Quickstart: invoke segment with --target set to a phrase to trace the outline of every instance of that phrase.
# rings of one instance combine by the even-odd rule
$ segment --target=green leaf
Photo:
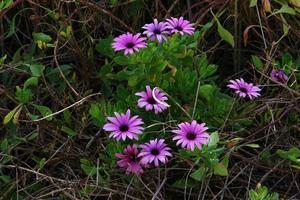
[[[129,63],[129,58],[123,55],[119,56],[118,56],[114,58],[114,62],[118,64],[119,65],[123,66],[124,65],[128,65]]]
[[[257,5],[257,0],[250,0],[250,4],[249,7],[253,7]]]
[[[5,175],[1,175],[3,176],[0,176],[0,180],[4,183],[6,184],[10,182],[12,181],[10,180],[12,180],[10,176]]]
[[[94,164],[90,161],[86,159],[80,159],[80,161],[81,165],[80,163],[81,168],[87,176],[92,176],[97,174],[97,169],[95,165],[92,165]]]
[[[39,162],[39,168],[40,170],[43,169],[43,168],[45,164],[46,159],[44,158],[42,158]]]
[[[201,181],[205,178],[205,174],[206,170],[205,167],[200,167],[200,168],[193,172],[190,176],[192,178],[196,180],[197,181]]]
[[[0,58],[0,67],[3,65],[7,57],[7,54],[6,54]]]
[[[23,107],[21,106],[14,115],[13,119],[13,123],[16,124],[18,123],[18,120]]]
[[[33,37],[33,40],[36,42],[41,41],[47,43],[51,42],[52,40],[52,38],[48,35],[41,32],[35,33],[36,32],[32,33]]]
[[[102,115],[102,113],[99,105],[94,103],[95,104],[91,104],[91,106],[89,110],[89,114],[94,118],[97,120],[99,119],[99,121]]]
[[[21,104],[16,107],[11,111],[4,117],[3,124],[6,124],[11,121],[18,109],[19,107],[20,109]]]
[[[135,75],[133,76],[129,76],[128,79],[128,84],[130,87],[134,87],[138,84],[139,80],[139,76]]]
[[[251,55],[252,62],[254,65],[258,70],[262,70],[263,68],[263,64],[259,57],[258,57],[255,55]]]
[[[291,149],[287,151],[281,150],[277,150],[277,152],[276,152],[281,158],[289,160],[294,162],[300,164],[300,149],[296,148],[297,147],[292,147]]]
[[[3,0],[5,1],[1,0],[0,5],[0,11],[5,9],[11,6],[13,2],[13,0]]]
[[[257,144],[246,144],[245,146],[252,148],[259,148],[261,146]]]
[[[61,131],[65,132],[67,134],[71,137],[75,136],[78,134],[73,130],[71,129],[66,126],[62,126]]]
[[[52,114],[52,113],[51,109],[45,106],[38,105],[34,104],[31,104],[43,115],[41,116],[45,117]],[[45,119],[48,121],[50,121],[54,118],[51,116]]]
[[[283,26],[283,31],[284,35],[288,35],[288,34],[290,27],[286,20],[281,13],[280,15],[283,22],[282,24]]]
[[[217,131],[216,131],[212,133],[211,133],[208,145],[209,147],[214,146],[216,146],[219,141],[219,135]]]
[[[215,87],[213,85],[207,84],[205,85],[200,86],[200,88],[199,93],[201,97],[206,99],[209,103],[213,97],[213,95],[215,91]]]
[[[214,165],[214,173],[215,175],[224,176],[228,176],[228,171],[226,166],[222,163],[217,163],[219,164]]]
[[[98,52],[103,55],[110,57],[113,57],[114,53],[114,52],[111,45],[112,45],[113,38],[111,36],[109,37],[104,39],[100,39],[98,43],[97,43],[95,48],[97,52]]]
[[[197,63],[199,67],[200,80],[201,78],[202,80],[207,78],[208,77],[212,75],[216,72],[217,68],[217,66],[212,64],[209,64],[207,58],[206,54],[205,54],[201,56],[197,62]]]
[[[293,15],[297,14],[296,13],[296,11],[292,8],[287,5],[289,4],[284,4],[280,9],[273,13],[271,14],[274,15],[282,13]]]
[[[30,69],[33,76],[38,77],[40,77],[42,75],[45,68],[45,66],[40,64],[32,64],[31,66],[30,64]]]
[[[23,88],[25,88],[25,89],[29,87],[30,86],[37,86],[38,84],[38,78],[36,77],[31,77],[25,81]]]
[[[15,91],[16,98],[19,102],[25,104],[31,101],[32,97],[32,94],[30,89],[26,88],[21,88],[18,86],[16,86],[16,93]]]
[[[214,16],[214,17],[217,23],[218,28],[218,32],[221,38],[231,45],[233,47],[235,46],[234,39],[233,35],[223,27],[215,15]]]

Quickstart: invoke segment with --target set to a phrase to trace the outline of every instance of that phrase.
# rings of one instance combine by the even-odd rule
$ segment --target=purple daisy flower
[[[158,22],[158,20],[156,19],[154,19],[154,22],[149,24],[146,24],[141,28],[146,30],[142,33],[145,34],[146,34],[153,42],[156,38],[160,44],[163,40],[167,41],[166,35],[170,32],[167,29],[167,24],[164,22]]]
[[[243,78],[241,78],[239,79],[231,80],[229,81],[231,83],[226,86],[237,91],[234,92],[237,93],[240,97],[244,97],[244,99],[247,95],[251,100],[255,97],[261,96],[259,92],[262,90],[258,87],[253,85],[253,83],[248,83],[243,80]]]
[[[140,175],[144,172],[143,170],[143,166],[140,162],[141,158],[139,158],[137,157],[139,152],[136,144],[132,144],[134,145],[129,145],[124,149],[123,153],[118,153],[117,152],[116,157],[122,159],[116,162],[118,166],[126,171],[126,174],[134,173],[135,174]]]
[[[176,144],[176,145],[180,145],[181,143],[182,148],[186,148],[189,150],[194,151],[195,146],[197,146],[201,151],[203,143],[204,145],[208,144],[210,136],[207,132],[204,132],[208,129],[205,125],[205,123],[198,124],[194,119],[191,123],[185,122],[181,123],[178,125],[179,129],[171,131],[176,134],[173,138],[173,140],[178,140]]]
[[[187,20],[186,21],[183,17],[177,18],[175,18],[171,17],[171,19],[167,19],[167,26],[166,26],[170,31],[172,33],[178,33],[182,35],[186,34],[191,35],[193,34],[195,29],[193,28],[191,23]]]
[[[288,77],[283,70],[279,69],[281,70],[273,69],[271,72],[270,77],[271,75],[271,79],[282,83],[286,83],[288,81]]]
[[[115,38],[113,43],[112,44],[113,49],[116,51],[126,50],[124,52],[125,55],[132,54],[135,52],[139,51],[140,48],[146,48],[147,46],[146,41],[145,43],[146,38],[142,37],[139,36],[142,34],[138,33],[134,35],[128,32],[126,33],[121,35]]]
[[[158,141],[157,137],[155,140],[150,140],[149,142],[139,146],[142,148],[142,149],[140,153],[139,152],[138,157],[141,157],[141,163],[144,164],[149,164],[154,163],[155,166],[158,167],[160,163],[166,163],[168,160],[167,156],[171,157],[173,155],[168,151],[172,150],[163,142],[166,140],[162,139],[159,139]]]
[[[112,133],[108,136],[111,138],[116,138],[116,140],[120,140],[121,139],[124,141],[127,137],[131,139],[135,139],[138,140],[138,135],[141,134],[144,129],[144,128],[139,125],[145,124],[144,123],[138,115],[131,117],[131,112],[128,108],[126,114],[121,113],[121,114],[115,112],[115,117],[107,117],[107,119],[112,123],[106,123],[103,128],[106,131],[108,131]]]
[[[136,93],[136,95],[141,97],[138,101],[138,107],[142,108],[145,107],[146,111],[153,110],[154,110],[155,114],[157,114],[168,108],[170,106],[164,101],[168,100],[164,93],[155,88],[152,90],[150,86],[147,85],[146,87],[146,91],[144,91]]]

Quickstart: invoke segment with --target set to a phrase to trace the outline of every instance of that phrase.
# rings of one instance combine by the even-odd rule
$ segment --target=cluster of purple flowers
[[[146,143],[139,145],[135,144],[127,146],[122,153],[116,154],[116,157],[120,159],[117,163],[119,167],[123,169],[128,174],[133,173],[139,175],[143,173],[144,169],[153,166],[157,167],[161,164],[165,164],[172,155],[171,152],[171,148],[166,144],[164,139],[155,138]],[[129,108],[126,113],[115,113],[115,117],[107,117],[109,122],[104,125],[103,129],[110,132],[109,137],[118,140],[125,140],[128,138],[138,140],[138,136],[143,133],[144,128],[142,126],[144,123],[138,115],[132,116]],[[201,150],[203,145],[208,144],[210,135],[205,131],[208,130],[205,123],[198,124],[194,119],[191,123],[187,122],[180,123],[177,129],[171,131],[174,133],[173,140],[177,141],[176,145],[181,145],[181,147],[193,151],[196,147]],[[138,107],[143,108],[147,111],[152,110],[156,115],[169,107],[166,101],[168,100],[167,96],[163,92],[156,88],[152,89],[150,86],[146,86],[146,90],[135,94],[141,98],[138,101]]]
[[[154,19],[153,23],[146,24],[141,28],[145,30],[143,33],[145,35],[152,41],[156,40],[160,43],[163,41],[167,41],[167,36],[177,33],[181,35],[187,34],[188,35],[192,35],[195,29],[190,22],[182,17],[176,18],[171,17],[164,22],[160,22],[156,19]],[[142,48],[147,48],[146,37],[141,37],[141,33],[134,34],[127,32],[115,38],[113,42],[112,46],[115,51],[124,51],[124,55],[132,54]]]
[[[146,143],[139,145],[135,144],[129,145],[123,150],[123,153],[117,153],[116,157],[120,159],[117,163],[119,167],[123,169],[128,174],[133,173],[139,175],[143,173],[146,168],[153,166],[157,167],[161,164],[165,164],[172,155],[170,146],[169,148],[164,139],[155,138]],[[143,134],[144,128],[141,126],[145,123],[138,115],[132,116],[129,108],[126,113],[115,113],[115,117],[107,117],[108,122],[102,128],[110,133],[109,137],[118,140],[116,141],[130,139],[139,140],[139,135]],[[203,145],[207,145],[209,141],[210,135],[206,132],[208,129],[205,123],[198,124],[194,119],[191,123],[187,122],[183,122],[179,124],[177,129],[170,131],[174,134],[172,139],[176,141],[176,145],[189,150],[194,151],[197,147],[200,151]],[[168,36],[173,34],[190,35],[194,34],[194,29],[191,23],[182,17],[178,18],[171,17],[164,22],[159,22],[155,18],[153,23],[146,24],[141,28],[145,30],[143,33],[152,41],[156,40],[160,43],[167,40]],[[151,89],[151,86],[146,86],[146,90],[134,94],[140,97],[137,103],[138,107],[143,108],[147,111],[152,111],[156,114],[161,113],[169,107],[167,103],[168,98],[165,93],[156,88]],[[124,55],[132,54],[142,48],[147,48],[146,38],[141,37],[141,33],[133,34],[128,32],[115,38],[112,46],[115,51],[124,51]],[[238,79],[230,80],[227,86],[235,91],[237,95],[244,98],[248,97],[250,100],[260,96],[261,89],[252,83],[248,83],[242,78]],[[288,78],[283,71],[273,69],[270,75],[272,80],[284,83],[288,81]]]

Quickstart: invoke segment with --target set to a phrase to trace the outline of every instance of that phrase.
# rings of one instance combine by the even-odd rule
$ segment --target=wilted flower
[[[126,50],[124,52],[125,55],[132,54],[135,52],[139,51],[140,48],[146,48],[147,46],[146,42],[144,41],[147,39],[139,36],[142,34],[138,33],[134,35],[128,32],[126,33],[121,35],[115,38],[113,43],[112,44],[113,49],[116,51]]]
[[[272,80],[274,80],[282,83],[286,83],[288,81],[288,77],[283,70],[280,69],[280,70],[273,69],[271,72],[270,77],[271,75]]]
[[[128,109],[126,113],[127,114],[120,114],[115,112],[115,117],[107,117],[107,119],[112,123],[106,123],[103,128],[105,131],[109,131],[112,133],[108,136],[111,137],[116,138],[116,140],[121,140],[119,139],[125,140],[127,137],[131,139],[135,139],[138,140],[138,135],[141,134],[144,129],[144,128],[139,125],[145,124],[144,123],[137,115],[132,117],[131,118],[131,113],[129,109]]]
[[[241,79],[229,80],[230,84],[227,85],[227,87],[228,87],[235,90],[235,94],[236,92],[240,97],[244,97],[248,96],[251,99],[253,99],[253,97],[257,97],[261,95],[260,94],[259,92],[262,90],[258,87],[253,85],[253,83],[248,83],[243,80],[243,78],[239,78]]]
[[[140,153],[139,152],[138,157],[141,157],[141,163],[144,164],[149,164],[154,163],[155,166],[158,167],[160,163],[166,163],[168,160],[167,156],[171,157],[173,155],[168,151],[172,150],[163,142],[166,140],[162,139],[157,139],[153,140],[150,140],[149,142],[139,146],[142,148],[142,149]]]
[[[186,148],[193,151],[196,145],[201,151],[203,143],[204,145],[208,144],[210,135],[206,132],[204,132],[208,129],[205,125],[205,123],[198,124],[194,119],[191,123],[185,122],[181,123],[178,125],[179,129],[171,131],[176,134],[173,138],[173,140],[178,140],[176,144],[176,145],[180,145],[181,143],[182,148]]]
[[[191,23],[187,20],[186,21],[183,17],[177,18],[175,18],[171,17],[171,19],[167,19],[167,26],[166,26],[170,31],[172,33],[178,33],[182,35],[186,34],[191,35],[193,34],[195,29],[193,28]]]
[[[143,33],[147,35],[147,37],[149,37],[153,42],[156,38],[160,44],[164,39],[165,41],[167,40],[166,36],[168,33],[166,25],[168,25],[164,22],[158,22],[158,20],[156,19],[154,19],[154,22],[149,24],[145,24],[142,28],[146,30]]]
[[[125,170],[127,175],[128,174],[133,173],[139,175],[143,173],[143,166],[140,162],[141,158],[139,158],[137,157],[139,152],[136,144],[132,144],[134,145],[129,145],[124,149],[123,153],[118,153],[117,152],[116,157],[122,159],[118,161],[117,160],[117,165],[121,168]]]
[[[146,110],[152,110],[157,114],[161,112],[166,109],[169,105],[164,101],[168,100],[168,99],[163,92],[162,92],[157,89],[153,91],[150,86],[147,85],[146,87],[146,91],[144,91],[136,93],[136,95],[141,97],[138,101],[138,107],[143,108],[144,106]],[[153,97],[153,93],[154,95],[156,97]]]

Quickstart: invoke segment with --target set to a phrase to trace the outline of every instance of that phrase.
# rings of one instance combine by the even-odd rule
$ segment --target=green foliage
[[[251,189],[249,192],[249,194],[250,200],[279,200],[279,196],[278,193],[270,193],[268,192],[268,188],[264,186],[261,186],[259,183],[256,189],[256,190]]]
[[[26,88],[20,88],[18,85],[16,88],[16,93],[15,91],[16,98],[18,101],[19,102],[23,104],[29,103],[32,99],[33,94],[32,93],[30,89]]]
[[[81,168],[87,176],[93,176],[97,174],[97,167],[90,161],[86,159],[80,159],[80,161],[81,165],[80,163]]]
[[[294,164],[290,165],[295,168],[300,170],[300,149],[295,147],[293,147],[287,151],[281,150],[277,150],[277,152],[276,153],[282,158],[290,161]]]
[[[2,0],[0,3],[0,11],[1,11],[7,8],[13,4],[13,0]]]

